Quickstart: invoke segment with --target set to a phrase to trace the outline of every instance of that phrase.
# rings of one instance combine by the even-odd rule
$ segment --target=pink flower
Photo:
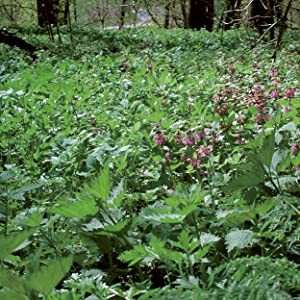
[[[193,146],[195,143],[195,139],[192,137],[184,137],[182,141],[184,145],[189,146]]]
[[[182,139],[181,134],[180,132],[177,132],[174,138],[176,143],[178,143],[178,144],[182,143]]]
[[[131,65],[132,64],[128,61],[125,61],[122,66],[124,67],[122,68],[126,68],[125,69],[130,67]]]
[[[169,155],[169,153],[165,153],[164,158],[165,163],[168,165],[172,164],[171,163],[170,153]]]
[[[214,139],[214,143],[219,143],[222,139],[223,141],[224,135],[223,137],[220,133],[216,133],[216,135]]]
[[[197,154],[201,157],[205,157],[209,155],[210,153],[211,155],[212,150],[212,146],[210,145],[207,147],[206,147],[202,145],[201,145],[199,149],[197,150]]]
[[[269,75],[273,78],[278,76],[278,71],[276,69],[272,69],[269,74]]]
[[[269,114],[262,112],[257,114],[255,119],[256,123],[261,124],[265,123],[272,117]]]
[[[300,165],[296,166],[295,165],[295,170],[298,171],[300,171]]]
[[[234,74],[236,70],[234,67],[229,67],[227,70],[228,73],[230,74]]]
[[[194,167],[198,167],[201,163],[201,160],[196,158],[188,158],[187,161],[190,165]]]
[[[226,106],[222,106],[220,105],[216,107],[214,111],[216,113],[220,115],[226,115],[228,111],[228,108]]]
[[[201,132],[196,131],[194,134],[194,136],[196,140],[200,140],[204,138],[205,136],[205,134]]]
[[[204,131],[205,136],[206,136],[210,135],[211,131],[211,129],[207,128],[205,128]]]
[[[295,96],[295,88],[287,88],[285,92],[285,96],[288,98],[291,98]]]
[[[272,91],[270,95],[271,98],[278,98],[279,96],[279,92],[275,89],[273,90]]]
[[[296,144],[292,144],[290,148],[292,152],[293,155],[296,156],[300,149],[300,147]]]
[[[157,145],[162,145],[166,143],[167,139],[167,138],[164,134],[160,133],[156,133],[158,134],[155,134],[153,138]]]

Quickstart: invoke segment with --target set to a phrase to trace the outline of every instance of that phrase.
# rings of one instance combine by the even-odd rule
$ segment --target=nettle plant
[[[269,73],[270,81],[265,84],[256,83],[252,86],[238,87],[234,80],[235,69],[229,68],[226,87],[218,92],[212,97],[213,101],[206,104],[193,104],[199,115],[199,121],[195,121],[195,118],[176,122],[166,129],[158,123],[153,124],[152,136],[157,148],[157,153],[162,156],[165,170],[172,178],[170,185],[182,180],[191,181],[205,182],[207,178],[211,178],[218,172],[224,172],[233,161],[239,162],[244,159],[248,150],[261,147],[265,136],[273,137],[269,144],[269,158],[259,164],[263,165],[262,174],[268,175],[277,168],[280,160],[285,160],[285,167],[289,169],[289,163],[293,164],[296,174],[299,170],[299,133],[298,124],[299,102],[296,96],[296,89],[291,87],[287,88],[282,87],[277,71],[273,69]],[[271,165],[272,155],[276,152],[272,167]],[[253,138],[259,134],[257,141],[253,143]],[[229,152],[232,158],[228,158]],[[272,186],[276,187],[273,181]]]

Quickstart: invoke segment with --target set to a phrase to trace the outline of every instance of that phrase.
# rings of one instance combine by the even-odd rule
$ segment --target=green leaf
[[[200,244],[203,246],[207,244],[213,243],[219,241],[220,239],[221,238],[217,236],[209,233],[201,233],[200,238]]]
[[[170,207],[152,208],[147,208],[143,209],[141,215],[144,219],[149,220],[155,221],[166,224],[170,224],[181,223],[196,207],[196,205],[188,205],[190,206],[186,206],[184,209],[173,211]]]
[[[129,266],[132,266],[146,258],[149,254],[144,245],[135,245],[133,249],[123,252],[120,256],[119,254],[118,259],[124,262],[129,262]]]
[[[44,294],[49,294],[53,288],[55,288],[57,285],[63,278],[70,269],[72,265],[73,260],[71,256],[65,257],[57,258],[48,262],[47,266],[43,267],[39,270],[30,275],[26,282],[27,286],[35,290]]]
[[[112,183],[110,179],[109,167],[108,164],[106,164],[101,174],[91,185],[92,186],[85,186],[85,190],[100,199],[106,201],[108,200],[110,191],[112,186]]]
[[[0,238],[0,259],[3,259],[15,251],[19,250],[20,245],[24,242],[33,234],[32,230],[28,231],[23,231],[11,233],[7,236],[1,235]]]
[[[60,215],[64,217],[75,218],[84,218],[88,216],[92,216],[96,214],[98,212],[98,208],[96,202],[92,199],[89,198],[84,195],[80,195],[80,198],[75,201],[67,201],[63,202],[56,207],[52,209],[50,209],[50,212]]]
[[[27,185],[20,188],[18,188],[9,192],[8,195],[9,198],[17,200],[25,200],[24,195],[25,192],[28,192],[38,188],[42,186],[44,184],[40,183],[36,183],[38,184]]]
[[[128,219],[117,223],[118,224],[111,224],[109,225],[104,227],[104,230],[108,232],[115,233],[122,231],[129,223],[131,221]]]
[[[114,207],[119,208],[121,204],[125,193],[124,190],[124,182],[122,179],[119,184],[113,189],[108,200],[109,203],[113,204]]]
[[[255,241],[253,232],[249,230],[234,230],[226,235],[225,240],[226,245],[228,252],[229,252],[236,248],[241,249],[252,245]]]
[[[290,151],[286,150],[279,149],[274,153],[272,157],[271,168],[272,170],[277,171],[277,169],[283,164],[288,162],[285,161],[289,160],[289,152]]]
[[[23,300],[28,299],[27,297],[26,299],[24,294],[18,294],[20,293],[13,291],[9,290],[7,291],[0,291],[0,299],[3,300]]]
[[[264,165],[269,166],[271,165],[272,158],[275,150],[275,134],[273,133],[265,137],[263,145],[261,149],[258,153],[258,158]]]
[[[242,189],[258,185],[264,181],[264,175],[261,170],[262,169],[257,169],[256,168],[257,172],[254,172],[242,174],[239,175],[235,178],[231,179],[227,185],[223,188],[224,192],[229,191],[233,192]]]
[[[24,284],[22,280],[19,278],[13,275],[13,274],[6,270],[1,270],[0,273],[0,286],[10,289],[19,294],[24,294],[25,292]],[[1,300],[4,298],[0,297]]]

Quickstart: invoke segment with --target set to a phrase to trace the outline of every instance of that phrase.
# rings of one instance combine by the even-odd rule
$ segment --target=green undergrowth
[[[256,34],[237,31],[225,32],[221,40],[220,34],[179,30],[140,29],[119,31],[73,30],[71,43],[70,34],[62,28],[63,45],[51,43],[43,32],[28,28],[18,33],[39,46],[47,46],[50,50],[40,50],[35,61],[18,50],[1,45],[0,88],[0,262],[0,299],[141,299],[300,299],[300,281],[299,258],[300,253],[299,204],[300,141],[299,120],[299,32],[288,32],[275,62],[271,61],[272,45],[265,43],[239,57],[257,38]]]

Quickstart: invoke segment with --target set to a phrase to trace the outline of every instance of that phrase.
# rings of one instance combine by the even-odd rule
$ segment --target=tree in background
[[[212,31],[213,27],[214,13],[215,13],[214,8],[214,1],[212,0],[190,0],[189,24],[189,28],[198,30],[202,28],[206,28],[208,31]]]
[[[282,0],[253,0],[251,4],[251,16],[253,20],[254,24],[260,35],[263,35],[265,29],[269,29],[270,33],[270,40],[274,39],[275,35],[275,23],[278,22],[281,17],[282,5]]]
[[[225,19],[224,26],[223,26],[225,30],[229,29],[233,27],[239,27],[240,23],[240,14],[241,0],[228,0],[226,1],[225,10]]]
[[[54,24],[52,25],[57,25],[58,23],[59,4],[59,0],[37,0],[37,5],[38,21],[38,25],[41,27],[45,27],[43,26]]]

